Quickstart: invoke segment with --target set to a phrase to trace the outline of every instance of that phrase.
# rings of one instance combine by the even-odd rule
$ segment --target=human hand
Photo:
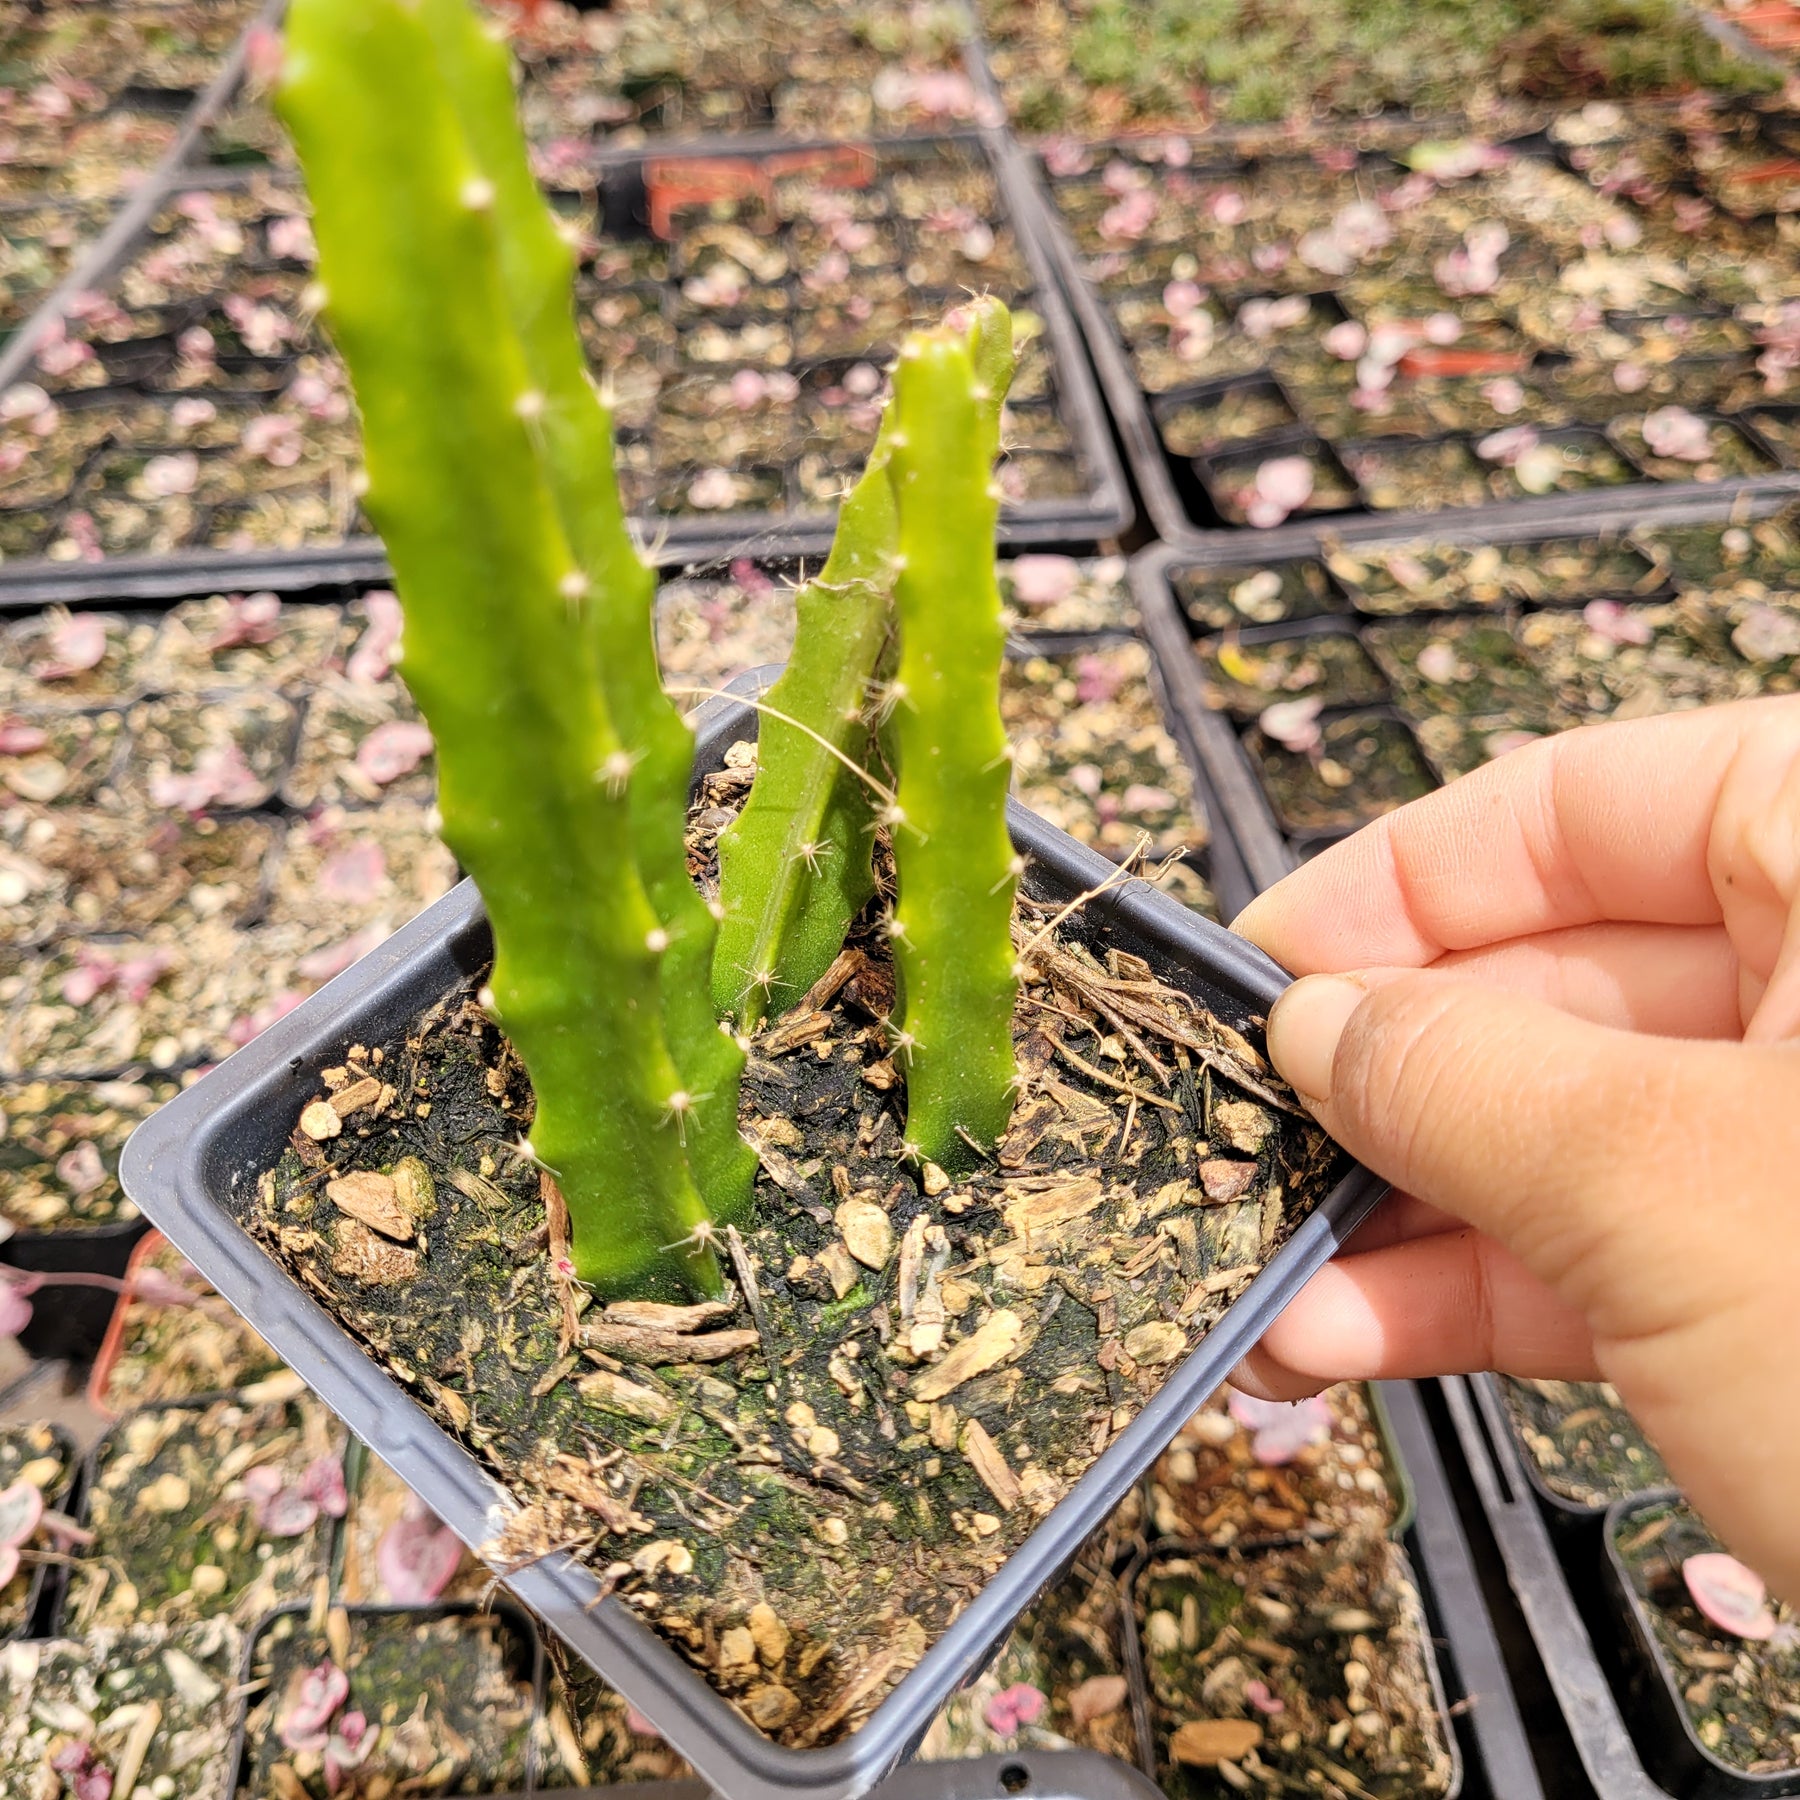
[[[1800,1454],[1800,698],[1782,698],[1584,729],[1527,747],[1374,824],[1273,887],[1238,918],[1236,928],[1302,977],[1274,1006],[1268,1029],[1270,1057],[1332,1135],[1399,1189],[1274,1325],[1233,1381],[1268,1397],[1295,1397],[1337,1379],[1420,1376],[1482,1369],[1611,1381],[1697,1506],[1778,1591],[1800,1598],[1800,1546],[1790,1528]]]

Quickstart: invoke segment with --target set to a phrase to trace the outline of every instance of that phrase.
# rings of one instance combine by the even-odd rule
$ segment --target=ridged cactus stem
[[[749,800],[719,841],[721,919],[714,959],[713,1003],[748,1029],[794,1004],[834,961],[851,920],[872,895],[873,806],[869,787],[845,763],[860,765],[869,753],[868,691],[891,630],[897,519],[887,471],[887,423],[885,418],[864,473],[842,504],[832,550],[820,574],[802,586],[796,598],[797,632],[789,665],[770,691],[759,729],[758,775]],[[806,722],[811,734],[775,715]]]
[[[895,492],[900,560],[896,586],[900,647],[889,732],[899,765],[897,817],[890,819],[899,893],[891,924],[900,998],[893,1042],[907,1087],[906,1140],[916,1155],[950,1169],[965,1167],[1004,1132],[1011,1112],[1016,1070],[1010,1025],[1017,986],[1010,923],[1019,869],[1004,816],[1012,762],[998,704],[1005,631],[993,561],[998,504],[992,468],[998,449],[1000,407],[1013,365],[1006,309],[988,307],[966,331],[948,325],[907,339],[896,368],[889,470]]]
[[[836,958],[849,924],[873,892],[872,851],[878,785],[854,773],[871,755],[873,689],[892,640],[898,521],[889,471],[890,403],[863,474],[842,504],[832,550],[821,572],[797,593],[795,646],[787,668],[770,693],[760,729],[758,777],[740,816],[720,838],[722,920],[714,959],[714,1002],[748,1029],[795,1004]],[[983,297],[964,307],[981,383],[989,392],[982,409],[997,426],[1012,366],[1011,319],[1001,302]]]
[[[571,256],[532,188],[504,62],[462,0],[293,0],[280,102],[312,193],[327,323],[351,370],[363,422],[370,514],[383,534],[407,613],[405,676],[436,737],[444,838],[477,880],[495,930],[494,1007],[529,1068],[538,1099],[530,1152],[556,1175],[570,1210],[577,1273],[611,1293],[718,1288],[711,1234],[746,1198],[749,1159],[736,1144],[736,1051],[712,1026],[705,979],[712,920],[670,884],[685,806],[688,734],[657,689],[650,635],[650,580],[626,535],[613,480],[609,419],[584,375],[570,311]]]

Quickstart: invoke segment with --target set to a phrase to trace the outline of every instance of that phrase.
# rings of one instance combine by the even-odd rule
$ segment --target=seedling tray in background
[[[839,494],[861,471],[874,436],[885,367],[905,331],[986,288],[1009,300],[1031,332],[1009,406],[1000,537],[1009,544],[1087,543],[1119,531],[1131,516],[1127,491],[1085,357],[1043,253],[1020,220],[1018,172],[976,135],[862,144],[792,144],[767,137],[603,160],[596,190],[568,198],[565,209],[582,249],[574,305],[592,366],[616,391],[621,486],[649,541],[773,556],[828,544]],[[381,551],[358,507],[360,446],[344,371],[309,310],[313,252],[304,199],[292,176],[207,177],[166,199],[103,303],[91,304],[29,372],[55,408],[6,428],[24,460],[0,520],[0,586],[41,592],[124,557],[129,580],[155,580],[161,558],[276,553],[292,568],[366,568]]]
[[[1486,528],[1441,518],[1407,539],[1364,525],[1330,540],[1313,528],[1143,553],[1132,566],[1146,633],[1157,649],[1220,808],[1254,880],[1267,886],[1306,855],[1524,740],[1615,715],[1793,689],[1800,646],[1800,542],[1790,525],[1713,496],[1681,507],[1591,509],[1578,521],[1564,507],[1488,519]],[[1708,580],[1704,556],[1735,521],[1785,548],[1754,547],[1759,561]]]
[[[1556,1536],[1534,1494],[1496,1382],[1489,1376],[1446,1378],[1439,1384],[1477,1503],[1498,1548],[1508,1584],[1528,1629],[1529,1644],[1523,1651],[1540,1670],[1585,1776],[1598,1800],[1668,1800],[1672,1792],[1647,1772],[1646,1755],[1655,1756],[1656,1731],[1644,1702],[1628,1703],[1620,1640],[1622,1621],[1608,1614],[1601,1575],[1604,1558],[1602,1517],[1584,1534]],[[1738,1792],[1758,1791],[1753,1782]]]
[[[1228,139],[1172,137],[1051,148],[1032,162],[1040,211],[1153,522],[1170,543],[1272,517],[1251,504],[1259,467],[1298,456],[1313,468],[1314,493],[1285,501],[1293,517],[1369,511],[1391,514],[1407,530],[1423,515],[1505,507],[1558,492],[1623,503],[1654,483],[1660,500],[1715,485],[1723,491],[1800,486],[1800,459],[1779,431],[1788,327],[1781,311],[1797,269],[1778,217],[1753,210],[1797,201],[1768,182],[1734,210],[1738,166],[1718,156],[1672,155],[1665,111],[1568,113],[1542,132],[1499,145],[1434,145],[1429,127],[1331,130],[1284,150],[1268,140],[1244,155]],[[1745,116],[1773,135],[1791,126],[1720,102],[1707,122],[1724,132]],[[1484,258],[1481,233],[1503,227],[1506,247]],[[1633,158],[1654,164],[1654,177],[1632,179]]]

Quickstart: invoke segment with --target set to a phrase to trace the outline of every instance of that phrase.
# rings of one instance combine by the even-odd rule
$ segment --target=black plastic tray
[[[1333,528],[1296,524],[1266,533],[1212,533],[1188,546],[1158,545],[1139,553],[1131,563],[1131,579],[1145,635],[1157,652],[1170,698],[1181,715],[1220,816],[1235,836],[1242,861],[1258,888],[1271,885],[1298,865],[1306,852],[1349,835],[1349,828],[1307,832],[1290,829],[1278,818],[1231,719],[1208,705],[1194,650],[1195,637],[1170,587],[1170,573],[1176,569],[1267,568],[1323,558],[1332,543],[1347,548],[1414,542],[1515,544],[1543,538],[1592,536],[1631,529],[1758,518],[1778,509],[1788,493],[1727,494],[1711,487],[1677,497],[1666,489],[1627,505],[1570,507],[1571,496],[1492,511],[1484,516],[1443,514],[1371,517]],[[1348,611],[1241,629],[1245,642],[1356,630],[1367,620]],[[1326,720],[1348,713],[1397,719],[1411,738],[1414,726],[1384,701],[1328,710]],[[1546,603],[1542,610],[1569,610],[1571,603]]]
[[[286,1119],[348,1036],[379,1042],[484,963],[491,941],[473,884],[465,883],[141,1127],[126,1148],[121,1175],[129,1194],[304,1379],[472,1547],[490,1540],[510,1501],[494,1479],[355,1343],[311,1295],[243,1232],[226,1196],[280,1149]],[[834,1800],[862,1793],[910,1752],[949,1693],[988,1659],[1018,1615],[1095,1530],[1191,1412],[1217,1387],[1270,1321],[1381,1197],[1385,1184],[1357,1167],[1300,1226],[1225,1316],[854,1736],[822,1751],[791,1751],[769,1743],[616,1598],[603,1600],[594,1572],[558,1556],[509,1576],[511,1590],[619,1690],[733,1800],[781,1800],[798,1791]],[[1263,954],[1138,881],[1110,887],[1086,911],[1093,928],[1156,958],[1241,1024],[1266,1010],[1289,979]],[[1015,806],[1009,811],[1013,836],[1051,892],[1074,893],[1104,882],[1112,866]],[[717,766],[728,744],[755,736],[754,714],[724,699],[699,712],[697,770]]]
[[[1439,1383],[1477,1501],[1497,1547],[1508,1584],[1529,1632],[1530,1651],[1545,1677],[1583,1773],[1598,1800],[1669,1800],[1670,1792],[1649,1774],[1627,1716],[1613,1687],[1546,1520],[1531,1489],[1502,1398],[1492,1377],[1447,1377]],[[1599,1585],[1600,1546],[1591,1538],[1594,1585]]]
[[[1658,1640],[1647,1609],[1625,1569],[1616,1543],[1619,1530],[1632,1513],[1651,1504],[1680,1500],[1677,1489],[1663,1488],[1625,1497],[1609,1506],[1604,1516],[1603,1563],[1604,1586],[1624,1656],[1626,1689],[1644,1742],[1647,1761],[1664,1785],[1687,1800],[1747,1800],[1751,1796],[1786,1796],[1800,1793],[1800,1768],[1757,1776],[1730,1765],[1700,1742],[1684,1704],[1681,1681]]]
[[[1031,225],[1033,206],[1019,168],[993,133],[963,131],[846,143],[789,139],[768,133],[603,151],[598,158],[607,210],[617,210],[621,232],[644,230],[632,203],[644,201],[644,167],[714,162],[759,163],[806,157],[866,154],[873,169],[885,157],[900,164],[949,150],[986,165],[994,178],[998,220],[1011,223],[1030,284],[1028,306],[1042,317],[1054,375],[1053,408],[1069,435],[1084,483],[1082,493],[1002,505],[998,535],[1003,546],[1075,546],[1113,537],[1133,521],[1133,502],[1080,336],[1068,313],[1051,260]],[[386,561],[378,537],[359,536],[289,551],[257,554],[197,549],[166,557],[123,557],[76,567],[31,556],[0,565],[0,596],[18,594],[40,601],[166,594],[175,569],[210,570],[215,582],[256,579],[267,586],[386,576]],[[780,512],[739,510],[667,517],[640,513],[641,536],[677,554],[716,553],[770,559],[828,548],[835,522],[835,507],[803,505],[797,495],[793,507]],[[113,253],[82,271],[90,286],[114,275],[141,240],[155,207],[181,186],[177,175],[156,187],[121,225]],[[201,171],[195,186],[230,186],[216,171]],[[854,359],[817,357],[808,366]]]
[[[1101,298],[1083,275],[1075,245],[1064,227],[1037,156],[1016,146],[1010,151],[1023,204],[1029,204],[1044,248],[1052,260],[1087,344],[1134,481],[1157,535],[1168,545],[1198,549],[1219,538],[1235,540],[1244,559],[1264,554],[1255,547],[1270,534],[1249,528],[1223,530],[1196,516],[1182,494],[1153,417],[1152,402],[1140,386]],[[1314,515],[1308,523],[1372,525],[1382,537],[1486,527],[1514,515],[1547,516],[1635,504],[1642,508],[1800,491],[1800,471],[1785,469],[1713,483],[1637,481],[1583,492],[1428,511],[1392,511]],[[1751,429],[1745,434],[1779,464],[1785,460]],[[1232,378],[1222,378],[1208,387],[1233,386]],[[1341,445],[1330,444],[1334,461]],[[1395,439],[1416,444],[1424,439]]]
[[[0,348],[0,390],[17,381],[28,368],[46,329],[65,315],[74,296],[101,287],[118,271],[169,191],[179,183],[181,173],[210,123],[227,105],[245,77],[251,33],[277,28],[287,0],[266,0],[250,20],[206,87],[186,110],[181,128],[162,156],[140,179],[106,226]]]

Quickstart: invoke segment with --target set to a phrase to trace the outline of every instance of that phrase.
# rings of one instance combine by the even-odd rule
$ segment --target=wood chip
[[[655,1425],[667,1422],[678,1411],[675,1402],[658,1392],[610,1371],[600,1370],[580,1378],[577,1388],[582,1397],[608,1411],[645,1424]]]
[[[1030,1192],[1011,1188],[1003,1205],[1003,1216],[1010,1231],[1027,1246],[1035,1245],[1044,1237],[1084,1218],[1100,1204],[1104,1191],[1101,1182],[1093,1176],[1084,1176]]]
[[[333,1236],[334,1251],[331,1262],[332,1273],[375,1286],[389,1286],[411,1281],[418,1274],[419,1256],[416,1250],[395,1243],[371,1230],[359,1220],[346,1216],[335,1221]]]
[[[1256,1721],[1235,1719],[1190,1720],[1177,1728],[1170,1741],[1170,1754],[1175,1762],[1202,1767],[1224,1761],[1236,1761],[1260,1746],[1263,1740],[1263,1729]]]
[[[841,1203],[835,1210],[834,1217],[847,1249],[856,1260],[872,1270],[881,1271],[892,1254],[894,1240],[892,1225],[882,1208],[871,1200],[852,1198]]]
[[[759,1337],[754,1328],[693,1334],[659,1330],[602,1319],[585,1319],[580,1333],[583,1346],[646,1365],[688,1362],[704,1363],[721,1361],[761,1346]]]
[[[1125,1352],[1135,1363],[1145,1366],[1158,1366],[1177,1360],[1186,1350],[1186,1335],[1179,1326],[1169,1321],[1157,1320],[1136,1327],[1126,1335],[1123,1345]]]
[[[829,1034],[833,1025],[832,1014],[822,1011],[789,1013],[778,1023],[763,1033],[756,1043],[756,1049],[763,1055],[773,1057],[823,1038]]]
[[[410,1243],[415,1236],[416,1221],[411,1209],[400,1199],[395,1183],[389,1176],[373,1171],[355,1171],[326,1183],[326,1195],[339,1210],[385,1236],[398,1242]]]
[[[690,1333],[731,1316],[737,1308],[730,1302],[712,1301],[686,1305],[641,1301],[622,1301],[606,1305],[601,1316],[610,1323],[643,1327],[660,1332]]]
[[[328,1100],[315,1100],[303,1109],[299,1121],[300,1130],[315,1141],[322,1141],[337,1137],[342,1132],[342,1119]]]
[[[342,1089],[331,1097],[329,1105],[341,1120],[375,1103],[381,1097],[382,1084],[376,1077],[366,1077]]]
[[[1020,1482],[1008,1465],[1002,1452],[978,1420],[970,1419],[963,1425],[959,1442],[961,1450],[1003,1511],[1010,1511],[1021,1496]]]
[[[908,1389],[909,1397],[922,1402],[941,1400],[964,1382],[999,1365],[1017,1350],[1024,1330],[1020,1316],[1007,1308],[995,1311],[975,1332],[953,1345],[941,1361],[915,1378]]]
[[[607,1530],[621,1535],[652,1530],[652,1522],[638,1514],[628,1503],[607,1489],[599,1475],[586,1464],[567,1454],[560,1454],[542,1469],[543,1484],[553,1492],[573,1500],[598,1519]]]

